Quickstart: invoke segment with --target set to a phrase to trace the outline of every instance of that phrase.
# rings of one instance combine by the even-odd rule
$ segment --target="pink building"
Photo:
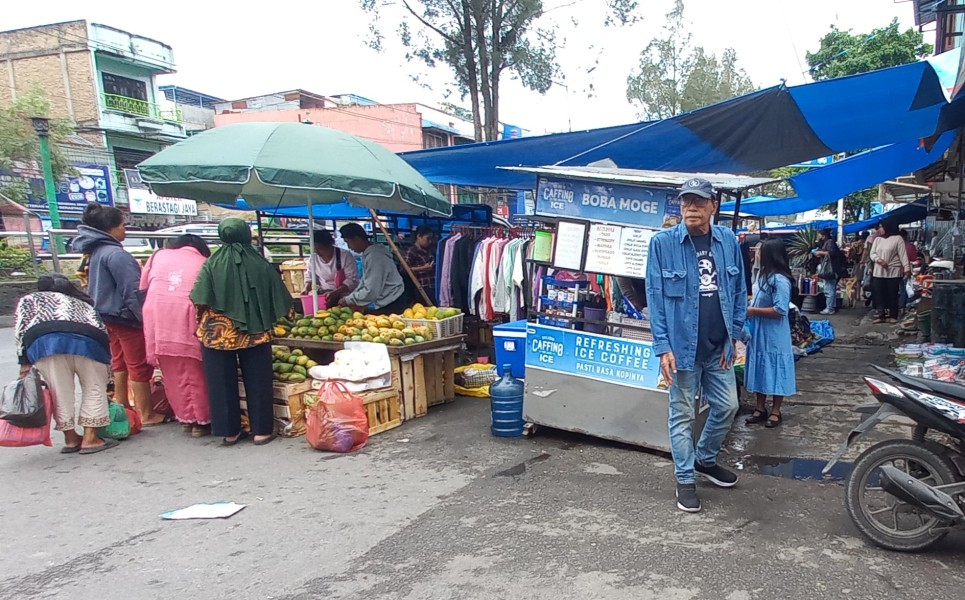
[[[327,97],[300,90],[284,92],[215,104],[215,126],[246,122],[305,122],[346,132],[380,144],[396,153],[432,147],[453,145],[472,141],[472,124],[446,113],[418,104],[380,104],[352,95]]]

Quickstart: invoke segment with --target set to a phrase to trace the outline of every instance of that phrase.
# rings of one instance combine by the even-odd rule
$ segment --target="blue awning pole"
[[[732,231],[736,233],[738,226],[738,222],[740,211],[742,197],[743,191],[737,191],[736,196],[735,207],[732,222]],[[719,204],[718,209],[719,211]]]

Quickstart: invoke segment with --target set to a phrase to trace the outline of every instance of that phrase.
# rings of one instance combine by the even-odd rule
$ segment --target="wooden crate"
[[[403,422],[403,418],[399,390],[393,387],[388,387],[357,393],[363,398],[368,419],[370,436],[399,427]]]
[[[455,361],[455,350],[441,350],[422,353],[403,361],[403,356],[392,356],[393,380],[398,379],[401,384],[401,393],[404,418],[407,420],[427,415],[428,407],[453,401],[455,397],[454,375]]]
[[[272,390],[273,410],[276,434],[291,438],[302,435],[306,432],[305,409],[303,394],[312,392],[310,381],[292,384],[280,382],[273,382]],[[239,392],[241,399],[241,406],[245,416],[243,422],[247,425],[247,405],[243,383],[239,381]]]

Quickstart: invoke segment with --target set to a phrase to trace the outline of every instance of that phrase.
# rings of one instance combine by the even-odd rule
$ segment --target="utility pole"
[[[45,190],[49,216],[52,228],[59,229],[61,224],[56,194],[56,183],[54,179],[49,143],[49,119],[42,117],[31,117],[31,123],[39,139],[42,168],[44,178]],[[60,235],[54,235],[58,253],[64,251],[63,241]]]

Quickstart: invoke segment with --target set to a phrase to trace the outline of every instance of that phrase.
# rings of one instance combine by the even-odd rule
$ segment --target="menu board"
[[[592,273],[617,274],[623,272],[624,268],[621,247],[623,228],[617,225],[603,224],[592,224],[590,228],[585,271]]]
[[[586,224],[566,221],[559,221],[557,229],[554,252],[553,264],[556,268],[575,271],[583,270],[584,247],[586,232]]]
[[[646,274],[648,250],[650,240],[656,231],[649,229],[616,226],[607,224],[593,224],[590,229],[585,271],[593,273],[599,273],[645,279]]]

